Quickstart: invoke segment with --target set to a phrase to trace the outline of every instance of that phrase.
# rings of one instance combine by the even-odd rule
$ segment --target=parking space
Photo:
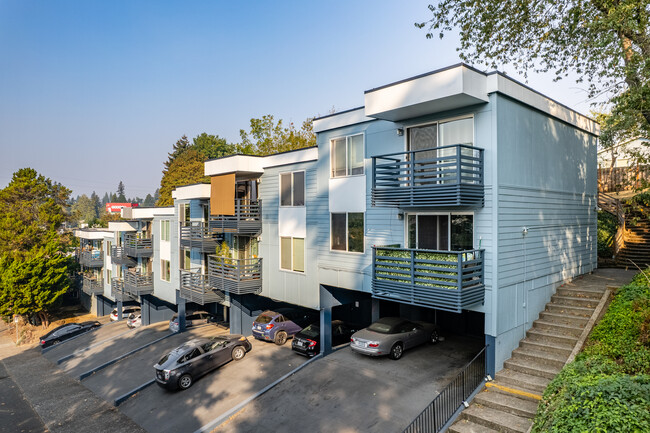
[[[92,346],[87,350],[61,363],[60,367],[73,377],[78,377],[83,374],[116,358],[172,333],[168,330],[168,322],[160,322],[116,337],[100,345]],[[126,329],[128,329],[124,323],[118,323]]]
[[[215,335],[227,333],[227,330],[211,325],[205,325],[193,329],[187,332],[171,336],[157,343],[147,347],[92,375],[82,380],[82,384],[107,401],[112,403],[117,398],[154,379],[154,371],[153,366],[165,353],[193,338],[202,337],[210,337]]]
[[[262,428],[266,431],[371,432],[391,432],[402,431],[430,402],[438,393],[484,345],[480,339],[452,335],[436,345],[426,344],[408,351],[397,362],[386,358],[373,358],[355,353],[347,347],[314,362],[287,379],[248,405],[216,429],[217,432],[231,432],[254,431]]]
[[[253,348],[243,360],[236,362],[232,361],[200,379],[188,390],[177,392],[169,392],[155,385],[148,387],[120,406],[120,410],[147,430],[153,432],[193,432],[226,412],[308,360],[292,352],[289,342],[282,347],[271,343],[255,340],[249,336]],[[275,431],[289,431],[284,428]],[[149,362],[150,369],[153,364]]]
[[[55,363],[61,358],[73,354],[78,351],[82,350],[94,344],[100,344],[109,340],[117,336],[125,334],[129,332],[133,332],[133,330],[129,330],[124,321],[119,322],[113,322],[107,323],[96,329],[83,334],[73,339],[64,341],[56,346],[51,346],[51,349],[44,351],[44,356],[48,359]]]

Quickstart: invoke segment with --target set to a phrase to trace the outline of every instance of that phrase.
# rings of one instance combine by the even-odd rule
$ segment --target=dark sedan
[[[305,328],[295,335],[292,344],[292,349],[299,354],[311,357],[320,353],[320,327],[316,324],[312,324]],[[354,330],[350,328],[347,324],[339,320],[334,320],[332,323],[332,347],[351,342],[350,338]]]
[[[74,323],[70,323],[62,325],[54,329],[40,338],[40,345],[42,349],[59,343],[63,341],[97,328],[101,326],[100,322],[96,321],[86,321],[88,322]]]
[[[179,389],[183,390],[187,389],[200,377],[232,360],[238,361],[244,358],[245,354],[251,350],[251,345],[247,338],[241,335],[222,335],[214,337],[194,339],[174,349],[163,357],[154,365],[156,382],[162,387],[172,390]]]
[[[404,351],[417,346],[426,342],[437,343],[439,338],[438,331],[436,325],[427,322],[411,321],[395,317],[384,317],[373,323],[367,328],[361,330],[353,334],[351,338],[350,348],[357,353],[373,356],[380,356],[387,355],[392,359],[396,360],[401,358]]]

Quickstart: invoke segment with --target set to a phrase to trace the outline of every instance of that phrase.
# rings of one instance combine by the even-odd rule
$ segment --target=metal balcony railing
[[[395,153],[372,157],[372,205],[376,206],[405,208],[422,207],[462,207],[467,208],[482,207],[484,203],[484,174],[483,149],[462,144],[448,146],[434,147],[430,149]]]
[[[153,285],[153,273],[147,273],[143,274],[138,271],[133,272],[129,271],[124,274],[124,290],[128,293],[135,296],[152,293],[154,288]]]
[[[133,267],[138,263],[134,259],[127,255],[123,247],[113,246],[111,249],[111,259],[112,263],[120,265],[125,265],[128,267]]]
[[[80,251],[79,258],[79,263],[86,267],[94,268],[99,267],[103,267],[104,263],[103,252],[97,248],[93,250],[85,250]]]
[[[82,291],[89,295],[98,294],[102,294],[104,291],[104,283],[103,279],[100,279],[84,275],[82,285]]]
[[[239,295],[244,294],[259,294],[262,289],[262,258],[238,259],[234,259],[210,255],[208,258],[208,273],[210,286],[215,289],[228,292]]]
[[[180,226],[180,245],[184,248],[196,248],[201,249],[202,252],[214,252],[218,244],[223,241],[223,235],[210,228],[210,224],[202,222],[182,222]]]
[[[222,302],[225,300],[225,295],[222,291],[214,290],[210,285],[209,280],[209,276],[198,271],[180,270],[180,296],[188,301],[197,303],[203,305],[207,303]]]
[[[261,200],[251,200],[237,199],[235,202],[235,215],[228,215],[210,216],[209,228],[216,233],[235,233],[243,235],[255,235],[261,232],[262,225],[261,218]]]
[[[452,251],[419,250],[388,247],[373,247],[372,297],[459,313],[465,308],[484,300],[484,250]]]
[[[153,249],[152,238],[138,238],[136,234],[132,233],[127,233],[129,234],[125,234],[124,251],[125,254],[131,257],[151,257],[153,254]]]
[[[134,298],[124,290],[124,280],[119,278],[112,278],[111,283],[111,294],[113,298],[117,301],[126,301],[131,300]]]

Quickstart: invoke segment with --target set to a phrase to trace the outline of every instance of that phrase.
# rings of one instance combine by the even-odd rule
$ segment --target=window
[[[107,244],[106,256],[109,257],[111,256],[111,251],[112,243],[111,241],[107,241],[106,246]]]
[[[161,240],[164,241],[170,241],[170,220],[161,220]]]
[[[112,271],[109,269],[107,269],[106,272],[107,281],[110,283],[112,279]]]
[[[289,270],[297,272],[304,272],[304,238],[280,237],[280,269]]]
[[[170,261],[168,260],[161,260],[161,279],[165,281],[170,281]]]
[[[359,134],[335,139],[331,141],[331,177],[341,177],[355,175],[362,175],[364,172],[364,154],[363,135]]]
[[[180,204],[179,210],[180,214],[180,221],[185,222],[189,222],[190,220],[190,204],[188,203],[183,203],[185,204]]]
[[[191,268],[191,253],[189,249],[181,250],[184,252],[181,256],[181,268],[185,270],[190,270]]]
[[[331,249],[333,250],[364,253],[364,213],[331,213]]]
[[[280,206],[304,206],[305,202],[305,171],[298,171],[296,172],[284,173],[280,175]]]
[[[473,215],[469,214],[455,214],[421,215],[409,214],[407,220],[407,244],[409,248],[419,249],[462,251],[473,249]]]

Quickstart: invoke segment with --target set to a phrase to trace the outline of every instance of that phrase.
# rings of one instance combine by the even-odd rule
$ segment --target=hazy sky
[[[427,0],[375,1],[186,1],[94,0],[62,1],[1,0],[0,9],[0,188],[5,187],[17,169],[28,166],[72,189],[74,194],[114,192],[120,180],[125,184],[127,196],[144,196],[159,187],[162,164],[175,141],[184,134],[191,138],[205,131],[238,142],[240,128],[248,129],[250,118],[269,114],[300,125],[305,118],[364,105],[362,91],[459,62],[455,38],[426,40],[425,31],[416,29],[412,23],[428,18]],[[557,84],[548,76],[532,76],[527,82],[531,87],[585,114],[590,109],[584,87],[569,79]]]

